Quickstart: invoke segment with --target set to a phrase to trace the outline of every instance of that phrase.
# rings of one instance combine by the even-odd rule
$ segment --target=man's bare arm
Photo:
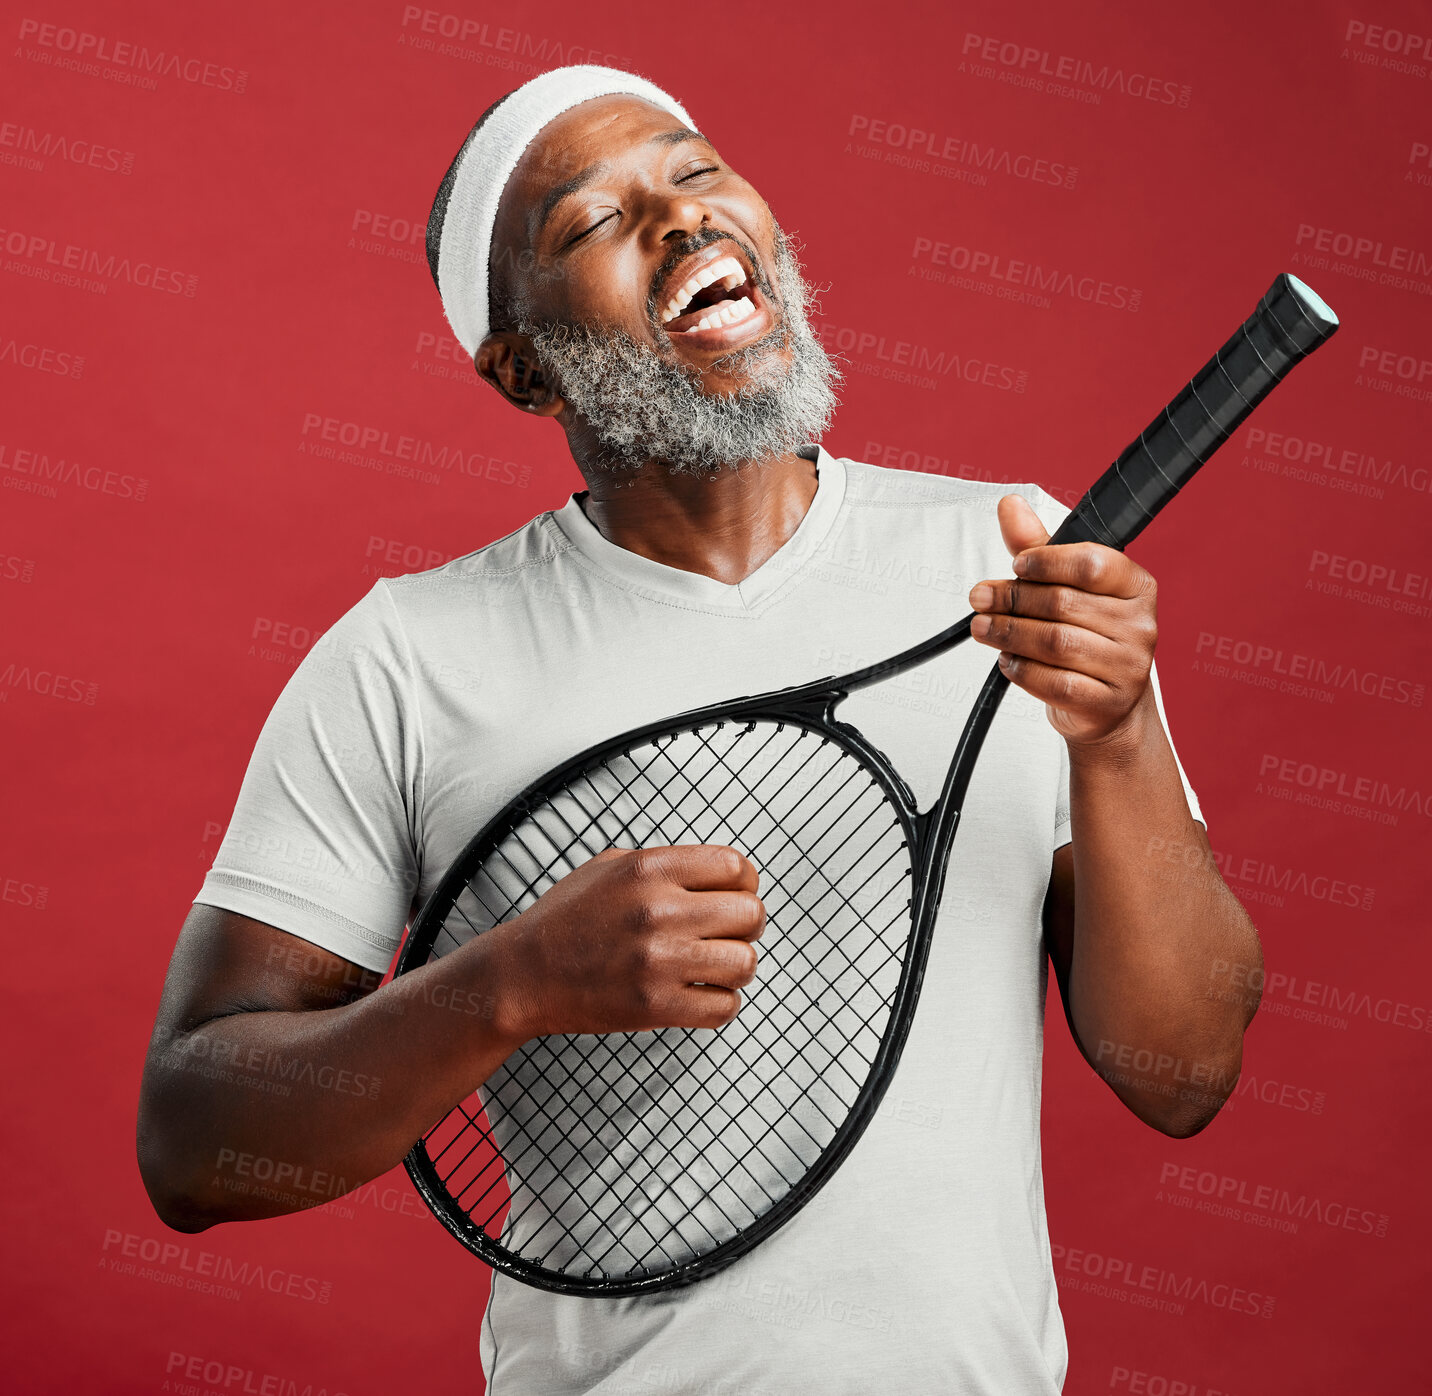
[[[1214,865],[1205,830],[1191,817],[1162,726],[1152,713],[1154,731],[1137,747],[1107,754],[1103,763],[1081,761],[1071,769],[1071,800],[1076,809],[1076,838],[1055,852],[1045,915],[1046,939],[1072,1034],[1084,1057],[1138,1117],[1165,1133],[1183,1138],[1204,1128],[1217,1113],[1239,1079],[1243,1033],[1257,1010],[1257,995],[1226,994],[1219,966],[1262,967],[1258,932]]]
[[[1046,907],[1046,933],[1073,1034],[1086,1058],[1139,1117],[1170,1135],[1193,1135],[1213,1118],[1237,1081],[1243,1033],[1257,1008],[1257,996],[1227,994],[1218,970],[1242,966],[1242,982],[1261,983],[1261,950],[1255,928],[1215,866],[1203,828],[1193,819],[1158,709],[1151,671],[1157,638],[1156,583],[1146,570],[1117,550],[1090,543],[1049,546],[1046,528],[1023,497],[1011,494],[999,502],[1000,525],[1016,577],[979,583],[971,592],[973,638],[1000,650],[1000,665],[1011,681],[1044,703],[1050,722],[1067,741],[1072,842],[1055,855]]]
[[[263,922],[200,904],[187,917],[173,956],[143,1076],[137,1141],[141,1175],[160,1219],[178,1231],[200,1231],[219,1221],[261,1218],[315,1206],[390,1170],[428,1127],[490,1075],[519,1043],[499,1012],[491,948],[476,941],[470,954],[450,956],[376,991],[381,977]]]
[[[221,1221],[255,1219],[317,1206],[392,1169],[424,1132],[476,1089],[525,1041],[540,1035],[720,1026],[734,1018],[754,970],[764,917],[754,866],[733,848],[690,845],[634,851],[606,850],[560,881],[526,911],[439,959],[379,987],[379,976],[262,922],[199,904],[187,917],[171,962],[141,1085],[137,1145],[142,1178],[160,1218],[176,1230],[196,1232]]]

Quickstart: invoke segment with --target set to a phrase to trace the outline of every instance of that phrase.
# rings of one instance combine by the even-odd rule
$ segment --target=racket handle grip
[[[1130,543],[1208,460],[1261,401],[1296,365],[1337,331],[1339,319],[1320,297],[1295,276],[1280,274],[1245,323],[1093,485],[1048,541],[1058,544],[1092,540],[1120,550]]]

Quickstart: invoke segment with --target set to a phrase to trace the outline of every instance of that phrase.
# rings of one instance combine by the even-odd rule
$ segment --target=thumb
[[[998,516],[1003,539],[1008,550],[1013,556],[1027,549],[1045,544],[1050,536],[1032,507],[1022,495],[1010,494],[1001,498],[998,504]]]

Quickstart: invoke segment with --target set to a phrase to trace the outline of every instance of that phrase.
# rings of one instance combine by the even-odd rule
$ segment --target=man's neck
[[[818,487],[816,462],[790,453],[757,464],[724,469],[713,478],[670,474],[654,463],[629,476],[594,472],[588,477],[589,493],[581,502],[585,515],[609,542],[660,563],[734,585],[748,578],[788,541],[806,515]]]

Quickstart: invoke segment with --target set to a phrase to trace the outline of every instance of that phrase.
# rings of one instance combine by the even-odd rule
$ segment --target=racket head
[[[833,719],[840,692],[813,700],[807,687],[801,704],[776,709],[725,705],[629,733],[577,756],[516,798],[475,835],[427,899],[400,953],[396,974],[407,973],[525,910],[548,886],[604,848],[719,842],[741,849],[759,869],[767,916],[757,973],[736,1020],[722,1028],[535,1038],[417,1142],[404,1162],[422,1198],[452,1234],[494,1268],[543,1289],[615,1296],[674,1288],[712,1275],[757,1245],[805,1205],[844,1160],[873,1115],[898,1061],[923,969],[933,908],[920,893],[919,862],[926,824],[903,781],[858,731]]]

